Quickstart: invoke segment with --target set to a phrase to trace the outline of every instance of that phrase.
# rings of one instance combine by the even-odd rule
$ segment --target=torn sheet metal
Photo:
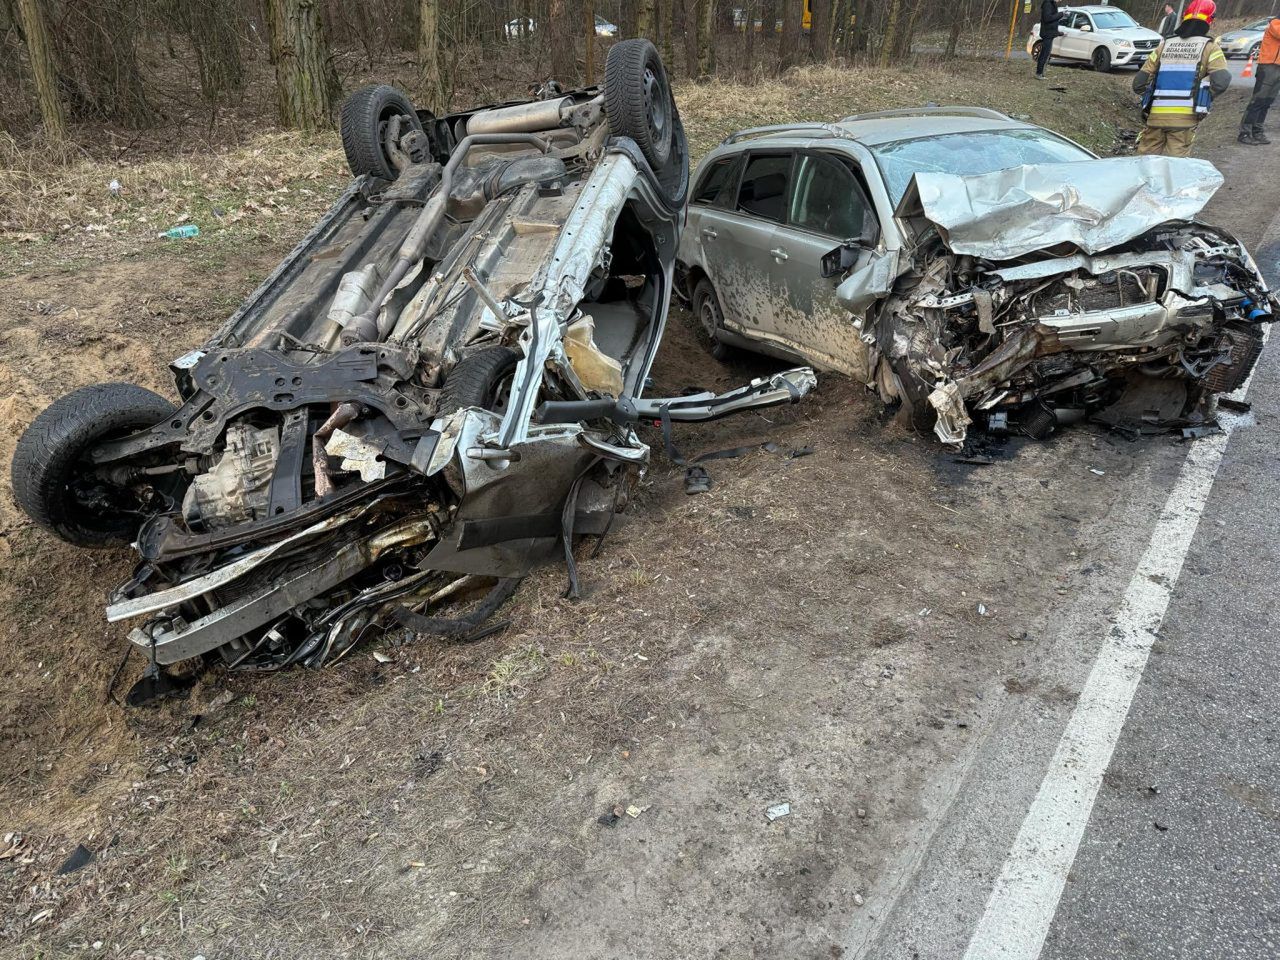
[[[922,216],[937,227],[951,251],[1002,261],[1067,244],[1091,254],[1116,247],[1163,223],[1193,219],[1223,183],[1222,175],[1206,160],[1157,156],[1134,156],[1079,163],[1042,164],[1016,167],[987,174],[967,176],[936,172],[916,173],[897,211],[903,218]]]

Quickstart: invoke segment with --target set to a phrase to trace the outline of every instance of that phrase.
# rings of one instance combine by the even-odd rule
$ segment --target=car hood
[[[1252,39],[1256,39],[1262,35],[1264,31],[1258,30],[1242,30],[1231,31],[1221,36],[1220,41],[1234,41]]]
[[[1223,177],[1211,163],[1200,159],[1138,156],[1052,164],[1026,165],[975,176],[923,171],[915,174],[897,208],[897,215],[918,232],[924,221],[936,227],[942,240],[954,252],[1002,261],[1065,245],[1092,255],[1133,239],[1164,222],[1193,219],[1222,184]]]

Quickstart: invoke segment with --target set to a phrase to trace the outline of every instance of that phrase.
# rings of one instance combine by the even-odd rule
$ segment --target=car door
[[[1086,34],[1082,29],[1083,26],[1089,25],[1087,15],[1077,12],[1068,13],[1061,26],[1061,35],[1054,41],[1053,51],[1054,55],[1062,57],[1076,59],[1087,58],[1088,54],[1085,49],[1087,39]]]
[[[741,171],[733,185],[732,200],[722,206],[717,203],[699,209],[696,241],[700,244],[701,262],[712,282],[723,312],[725,326],[749,336],[769,335],[773,328],[776,297],[770,287],[770,274],[772,239],[779,222],[785,218],[793,150],[751,150],[743,156]]]
[[[835,151],[807,150],[799,152],[793,167],[785,220],[775,228],[769,247],[768,276],[778,304],[769,331],[781,342],[819,367],[836,370],[864,381],[868,377],[867,352],[860,336],[866,311],[874,301],[874,295],[848,302],[837,300],[840,277],[823,277],[823,258],[843,247],[847,279],[864,273],[868,290],[875,286],[870,277],[885,254],[878,246],[880,226],[852,158]],[[881,271],[885,280],[891,280],[891,271]]]

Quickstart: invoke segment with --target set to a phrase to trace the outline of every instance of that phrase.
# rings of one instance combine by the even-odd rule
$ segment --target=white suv
[[[1116,66],[1129,65],[1139,66],[1159,44],[1162,36],[1155,31],[1139,26],[1124,10],[1104,5],[1061,8],[1063,19],[1059,26],[1060,35],[1052,40],[1051,56],[1056,59],[1065,59],[1089,62],[1096,70],[1104,72]],[[1033,29],[1027,43],[1027,51],[1034,58],[1038,56],[1041,42],[1038,23]]]

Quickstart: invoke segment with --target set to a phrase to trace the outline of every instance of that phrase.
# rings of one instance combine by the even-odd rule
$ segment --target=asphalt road
[[[1276,471],[1280,436],[1280,336],[1269,341],[1247,389],[1251,413],[1224,417],[1228,434],[1190,444],[1185,454],[1152,456],[1148,472],[1129,479],[1127,512],[1094,535],[1131,540],[1131,566],[1094,580],[1054,604],[1044,623],[1047,641],[1023,699],[1009,704],[973,748],[959,772],[932,786],[938,815],[896,852],[884,910],[850,929],[844,956],[881,960],[1089,960],[1270,958],[1280,956],[1280,726],[1276,710],[1280,644],[1271,615],[1280,568],[1280,482]],[[1242,196],[1253,195],[1266,216],[1253,230],[1257,260],[1273,287],[1280,283],[1280,222],[1273,192],[1243,147],[1226,150],[1228,183]],[[1227,225],[1242,230],[1253,213],[1231,199]]]

